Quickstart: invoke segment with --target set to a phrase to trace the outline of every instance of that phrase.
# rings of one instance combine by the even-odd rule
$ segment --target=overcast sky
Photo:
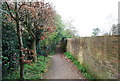
[[[52,2],[55,7],[56,11],[61,15],[63,21],[69,21],[73,20],[73,23],[72,23],[76,28],[78,32],[78,35],[83,36],[91,36],[91,35],[93,28],[98,28],[96,27],[100,28],[101,32],[101,34],[106,33],[104,32],[109,32],[111,27],[110,24],[111,24],[117,23],[118,13],[118,1],[120,1],[120,0],[48,0],[46,1]]]

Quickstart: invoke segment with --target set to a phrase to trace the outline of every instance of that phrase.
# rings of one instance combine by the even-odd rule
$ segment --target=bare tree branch
[[[20,10],[22,6],[27,5],[25,3],[20,5],[19,6],[18,13],[19,11]]]
[[[7,2],[5,2],[7,6],[10,16],[16,21],[16,19],[10,11],[10,8]]]

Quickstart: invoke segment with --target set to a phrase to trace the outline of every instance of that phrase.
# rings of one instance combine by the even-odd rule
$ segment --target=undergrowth
[[[91,74],[87,72],[87,70],[84,66],[80,64],[80,62],[76,59],[75,58],[70,52],[66,52],[64,53],[67,58],[71,60],[78,69],[83,75],[85,77],[91,81],[94,81],[95,80]]]
[[[54,55],[55,53],[55,51],[53,49],[50,53],[50,55]]]
[[[40,56],[37,58],[37,62],[29,64],[25,64],[24,67],[24,79],[42,79],[43,76],[46,71],[47,71],[48,67],[47,66],[50,59],[49,57],[45,57],[45,61],[44,58],[44,56]],[[20,72],[18,68],[16,71],[15,71],[7,77],[4,79],[20,79]]]

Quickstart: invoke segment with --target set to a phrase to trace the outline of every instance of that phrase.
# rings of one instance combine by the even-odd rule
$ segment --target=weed
[[[92,75],[89,74],[84,66],[80,64],[80,62],[76,59],[75,58],[70,52],[66,52],[64,53],[67,58],[71,60],[78,69],[79,70],[80,70],[83,75],[88,79],[90,79],[90,81],[94,81],[94,77],[93,79]]]

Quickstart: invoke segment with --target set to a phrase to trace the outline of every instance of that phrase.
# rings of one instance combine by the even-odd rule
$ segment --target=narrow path
[[[74,68],[72,67],[71,63],[64,58],[63,53],[61,53],[61,49],[60,51],[59,47],[57,47],[56,52],[57,53],[50,58],[52,58],[51,63],[51,65],[50,65],[47,73],[46,73],[44,78],[47,79],[84,79],[80,73]]]

